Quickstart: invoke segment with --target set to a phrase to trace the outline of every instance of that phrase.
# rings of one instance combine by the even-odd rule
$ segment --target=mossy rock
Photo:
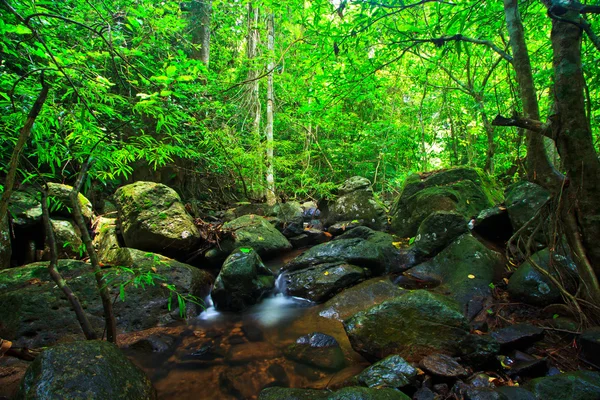
[[[394,232],[403,237],[412,237],[416,235],[419,226],[423,220],[436,211],[455,211],[468,219],[479,214],[480,211],[490,207],[502,201],[502,195],[494,181],[481,170],[463,167],[428,174],[412,174],[406,180],[402,192],[392,208],[392,216],[391,227]]]
[[[60,216],[68,218],[72,218],[72,205],[70,197],[73,187],[68,185],[56,183],[48,183],[48,195],[50,199],[54,198],[57,200],[56,207],[51,207],[50,212],[51,216]],[[93,217],[93,210],[91,202],[83,194],[79,193],[78,196],[79,205],[81,209],[85,222],[89,224]],[[53,204],[51,200],[51,206]]]
[[[218,248],[213,248],[206,253],[206,258],[217,263],[223,260],[237,248],[246,247],[252,248],[262,257],[267,257],[292,248],[292,246],[282,233],[278,231],[275,227],[264,218],[257,215],[245,215],[223,225],[223,229],[229,229],[234,231],[234,239],[225,239],[220,243]]]
[[[582,370],[563,374],[535,379],[526,384],[525,388],[531,391],[536,399],[553,400],[595,400],[600,399],[600,373],[596,371],[587,371]]]
[[[86,400],[92,399],[131,400],[156,400],[156,393],[148,377],[136,366],[113,344],[102,341],[85,341],[58,345],[46,350],[37,357],[27,370],[21,384],[19,391],[16,396],[16,400],[51,399]]]
[[[515,232],[521,228],[532,218],[537,214],[539,210],[551,197],[550,192],[538,185],[527,181],[522,181],[509,186],[505,192],[505,202],[510,221]],[[538,248],[543,246],[547,243],[547,239],[544,235],[544,229],[540,229],[535,238]],[[532,234],[537,225],[533,223],[525,229],[525,234]],[[547,221],[538,221],[545,224]]]
[[[50,222],[51,222],[55,237],[58,254],[58,259],[80,259],[84,257],[86,253],[82,242],[80,229],[73,220],[67,219],[59,219],[51,218]],[[44,251],[43,260],[50,260],[50,250],[47,242]]]
[[[11,245],[11,238],[7,215],[3,216],[5,217],[0,218],[0,270],[2,270],[10,267],[11,261],[12,250]]]
[[[344,321],[344,327],[353,348],[369,360],[378,360],[391,355],[396,354],[411,362],[419,361],[423,357],[432,353],[440,353],[452,356],[461,355],[461,344],[467,340],[469,335],[469,326],[457,303],[441,295],[422,290],[416,290],[384,302],[369,309],[358,313]]]
[[[41,262],[0,271],[0,307],[3,311],[0,327],[0,337],[11,337],[16,345],[33,348],[50,345],[62,340],[83,340],[80,327],[68,301],[62,292],[51,279],[47,268],[48,262]],[[212,280],[210,274],[191,266],[154,254],[131,249],[121,249],[124,263],[135,272],[136,276],[147,276],[152,273],[162,276],[165,280],[156,280],[154,285],[146,284],[144,288],[128,283],[134,275],[118,268],[105,269],[104,273],[109,281],[110,298],[118,298],[120,284],[125,284],[125,300],[116,300],[114,308],[118,331],[122,333],[146,329],[180,319],[177,300],[172,298],[173,309],[169,310],[169,297],[175,295],[161,283],[172,284],[181,296],[193,295],[201,299],[208,294]],[[77,296],[94,329],[100,334],[104,326],[103,310],[94,275],[89,264],[74,260],[59,260],[57,268]],[[186,317],[196,317],[201,310],[199,306],[187,302]]]
[[[12,192],[9,202],[9,214],[11,215],[13,224],[19,227],[26,228],[40,225],[42,221],[42,212],[39,194],[32,190],[20,190]]]
[[[425,257],[429,257],[433,256],[450,244],[458,237],[468,231],[467,225],[464,215],[455,212],[437,211],[431,214],[423,220],[418,229],[414,244],[415,248],[420,256]]]
[[[410,400],[409,396],[397,390],[389,388],[380,389],[360,387],[347,387],[334,392],[326,390],[302,389],[292,388],[271,387],[262,390],[258,398],[260,400]]]
[[[374,387],[378,388],[383,387],[400,388],[412,384],[416,379],[418,370],[401,357],[397,355],[391,355],[375,363],[364,370],[356,377],[357,381],[361,384],[368,387]]]
[[[150,182],[135,182],[135,183],[123,186],[116,191],[114,197],[118,210],[119,222],[124,241],[127,247],[156,252],[173,256],[178,256],[191,252],[200,240],[200,234],[192,218],[186,211],[177,193],[166,185]]]

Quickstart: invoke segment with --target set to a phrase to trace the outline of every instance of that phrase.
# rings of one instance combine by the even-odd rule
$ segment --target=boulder
[[[582,370],[578,371],[534,379],[524,386],[531,391],[536,399],[553,400],[596,400],[600,398],[600,372],[588,371]]]
[[[375,305],[406,293],[406,291],[393,284],[387,277],[376,277],[368,280],[345,290],[323,304],[322,308],[318,315],[323,317],[336,319],[342,321],[361,311],[368,309]]]
[[[470,341],[469,326],[457,303],[441,295],[423,290],[416,290],[384,302],[369,309],[358,313],[344,321],[344,326],[353,349],[370,360],[377,360],[396,353],[410,362],[415,362],[433,352],[454,356],[464,354],[467,348],[466,343]]]
[[[464,216],[456,212],[437,211],[426,217],[419,226],[415,237],[414,246],[419,255],[426,258],[433,256],[442,250],[451,243],[459,236],[468,231],[467,224]]]
[[[321,303],[327,300],[337,293],[347,287],[352,286],[365,278],[368,271],[360,267],[342,262],[322,264],[291,272],[285,272],[283,276],[285,283],[285,290],[286,294],[297,297],[305,298],[314,302]]]
[[[39,193],[32,190],[18,190],[12,192],[9,202],[9,213],[12,218],[12,223],[16,226],[23,228],[32,227],[42,223],[42,212]]]
[[[358,221],[342,221],[334,224],[328,227],[327,232],[334,236],[338,236],[343,234],[350,230],[363,225]]]
[[[463,367],[453,358],[444,354],[431,354],[422,359],[420,363],[421,367],[426,371],[434,375],[445,378],[459,378],[467,376],[468,374],[467,370]]]
[[[223,225],[223,229],[228,229],[234,232],[233,238],[228,238],[219,243],[219,247],[211,249],[205,254],[206,258],[214,262],[219,262],[223,260],[237,248],[244,247],[249,247],[253,249],[262,257],[267,257],[292,248],[286,237],[264,218],[257,215],[252,214],[240,217]]]
[[[561,293],[558,288],[554,285],[550,279],[536,269],[531,261],[526,261],[517,269],[511,277],[508,284],[508,291],[512,298],[530,304],[541,306],[545,306],[562,301]],[[576,286],[576,266],[573,260],[568,256],[555,252],[550,253],[549,249],[546,248],[532,255],[530,259],[544,270],[549,272],[556,278],[563,282],[568,290],[572,291]]]
[[[334,392],[327,390],[303,389],[275,387],[269,387],[261,391],[258,399],[261,400],[410,400],[410,397],[400,391],[390,388],[384,388],[380,389],[360,387],[347,387]]]
[[[317,332],[312,333],[298,338],[295,343],[289,346],[285,352],[286,357],[301,363],[313,366],[321,369],[337,371],[343,368],[345,364],[344,355],[337,341],[332,336]]]
[[[300,235],[288,238],[290,242],[294,248],[298,248],[307,247],[313,245],[324,243],[330,240],[332,235],[317,229],[311,228],[305,228]],[[285,230],[284,233],[285,236]]]
[[[86,254],[81,237],[81,232],[79,228],[73,220],[65,219],[59,219],[51,218],[50,221],[54,232],[59,259],[82,259]],[[50,251],[48,243],[46,243],[42,260],[50,260]]]
[[[147,400],[156,399],[156,393],[148,377],[126,357],[122,353],[114,344],[102,341],[84,341],[57,345],[46,350],[38,356],[28,369],[22,381],[16,399],[22,400],[33,399],[82,399]]]
[[[273,205],[269,205],[265,203],[251,204],[241,205],[235,208],[227,210],[225,216],[225,220],[229,222],[246,215],[256,215],[264,217],[268,220],[280,231],[285,233],[286,231],[290,233],[286,237],[294,236],[295,229],[303,230],[304,210],[301,204],[291,200],[290,202],[280,203]]]
[[[10,228],[7,216],[5,214],[0,220],[0,270],[1,270],[11,267],[11,257],[12,253]]]
[[[132,249],[121,249],[122,264],[129,269],[115,268],[104,269],[104,273],[109,283],[110,297],[116,300],[114,310],[119,333],[137,331],[180,320],[177,294],[186,297],[193,296],[202,300],[208,293],[212,279],[210,274],[188,265],[154,254]],[[0,309],[4,310],[0,326],[0,337],[14,338],[15,345],[35,348],[50,345],[62,340],[78,340],[83,339],[80,327],[68,301],[62,292],[50,278],[47,268],[48,262],[41,262],[0,271]],[[74,260],[58,260],[58,270],[78,297],[94,329],[100,334],[104,327],[103,310],[93,273],[89,264]],[[186,315],[191,318],[199,314],[200,306],[186,300]],[[118,297],[122,286],[125,300]],[[166,288],[166,284],[172,285],[176,293]]]
[[[409,270],[405,274],[412,278],[423,280],[438,279],[448,288],[453,298],[460,304],[462,309],[466,310],[467,303],[475,297],[485,297],[491,295],[490,283],[500,279],[504,268],[503,258],[500,254],[489,249],[469,233],[461,236],[432,259]]]
[[[406,179],[402,192],[392,208],[391,230],[402,237],[414,237],[417,233],[418,228],[422,221],[435,211],[455,211],[464,216],[467,220],[479,214],[480,211],[488,208],[501,201],[502,197],[494,182],[490,177],[480,170],[464,167],[461,167],[428,174],[413,174]]]
[[[235,311],[241,311],[251,305],[258,303],[265,294],[273,290],[275,281],[275,276],[262,262],[261,258],[254,249],[247,247],[241,247],[233,252],[225,261],[221,270],[215,281],[211,296],[216,309],[220,310]]]
[[[504,243],[509,240],[513,233],[513,230],[507,209],[503,206],[497,206],[481,211],[473,223],[473,231],[475,232],[483,238],[495,242]]]
[[[544,334],[544,329],[527,323],[521,323],[519,324],[511,325],[504,328],[493,331],[491,335],[502,347],[504,351],[511,349],[525,349],[543,338]]]
[[[505,192],[505,202],[512,227],[515,232],[521,228],[532,218],[536,215],[541,207],[550,199],[551,195],[547,190],[536,184],[527,181],[523,181],[514,184],[508,187]],[[536,237],[539,245],[544,244],[548,241],[543,235],[543,229]],[[526,229],[526,233],[531,234],[535,228],[536,224],[532,224]]]
[[[578,344],[581,351],[578,357],[591,365],[595,366],[596,368],[600,368],[600,327],[594,327],[586,330],[582,332],[578,339]]]
[[[327,243],[321,244],[313,247],[283,266],[285,271],[295,271],[321,264],[343,262],[369,269],[375,274],[382,274],[401,271],[406,268],[402,264],[399,251],[393,244],[393,239],[391,235],[381,232],[374,231],[366,227],[358,227]]]
[[[177,193],[172,189],[162,184],[141,181],[120,187],[116,192],[114,197],[118,210],[120,228],[126,246],[142,250],[158,252],[167,255],[179,255],[190,252],[200,240],[200,234],[192,218],[186,211]]]
[[[364,370],[356,377],[357,381],[363,386],[379,388],[383,387],[400,388],[412,384],[416,379],[418,371],[401,357],[397,355],[391,355],[375,363]]]
[[[56,183],[48,183],[48,194],[50,201],[50,216],[60,216],[66,218],[72,218],[72,205],[70,197],[73,187],[68,185]],[[89,224],[93,217],[93,211],[91,202],[83,194],[79,193],[78,198],[79,203],[83,217],[86,223]]]
[[[117,233],[117,222],[116,218],[99,217],[96,221],[96,225],[94,227],[94,235],[93,242],[99,261],[105,265],[118,265],[120,258],[120,253],[121,245]]]
[[[324,225],[327,227],[341,221],[355,221],[360,224],[378,230],[384,229],[387,225],[387,221],[384,209],[381,204],[376,201],[370,187],[370,181],[365,178],[356,176],[349,179],[338,189],[339,197],[329,204],[325,219]]]

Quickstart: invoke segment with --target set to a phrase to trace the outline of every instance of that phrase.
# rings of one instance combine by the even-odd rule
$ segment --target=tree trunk
[[[273,152],[273,135],[274,113],[274,95],[273,84],[275,63],[274,62],[274,14],[270,13],[267,19],[268,40],[267,44],[268,52],[268,64],[267,68],[268,72],[267,79],[267,110],[266,133],[266,162],[267,172],[266,176],[267,190],[266,196],[268,205],[274,205],[276,202],[274,177]]]
[[[513,67],[515,71],[524,113],[526,117],[535,120],[540,120],[539,109],[529,55],[524,37],[524,31],[517,0],[504,0],[504,8],[507,27],[510,38],[510,43],[513,54]],[[526,135],[527,147],[527,169],[528,179],[541,185],[555,193],[560,190],[561,182],[561,174],[555,170],[547,156],[543,137],[533,132],[527,131]]]
[[[256,66],[256,59],[258,55],[257,51],[257,47],[260,40],[260,32],[258,28],[260,11],[258,7],[255,8],[251,2],[248,5],[248,23],[247,46],[247,57],[249,65],[248,76],[248,91],[250,114],[252,122],[252,137],[256,137],[256,143],[260,145],[261,139],[260,135],[261,113],[261,105],[259,95],[259,72]],[[253,184],[253,191],[259,191],[259,197],[263,197],[265,191],[262,183],[263,169],[262,157],[258,157],[258,161],[255,166],[257,171],[261,171],[257,190]],[[252,183],[257,182],[252,178]]]
[[[208,69],[210,54],[210,27],[212,11],[212,0],[194,0],[192,3],[191,14],[192,36],[192,42],[195,46],[191,58],[201,60],[206,66]]]

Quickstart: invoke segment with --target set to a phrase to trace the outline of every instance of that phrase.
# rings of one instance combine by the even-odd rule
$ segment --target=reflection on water
[[[258,304],[241,313],[219,312],[215,310],[209,297],[207,301],[208,308],[189,325],[159,328],[136,334],[135,341],[147,334],[147,340],[163,341],[169,344],[169,351],[155,353],[131,349],[127,350],[128,355],[145,370],[157,388],[159,399],[255,399],[263,388],[273,386],[326,388],[341,382],[360,372],[368,364],[352,350],[340,321],[319,316],[321,307],[303,299],[286,296],[279,292],[284,288],[278,287],[278,293],[264,299]],[[321,332],[335,337],[345,354],[347,368],[334,373],[292,361],[284,356],[285,349],[299,337],[313,332]],[[281,265],[281,259],[279,265],[272,263],[269,267],[277,271]],[[277,285],[284,281],[278,278]]]

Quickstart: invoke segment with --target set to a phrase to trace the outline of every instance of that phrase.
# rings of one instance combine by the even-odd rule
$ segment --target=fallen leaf
[[[475,279],[475,275],[471,274],[469,274],[468,277],[470,279]]]

